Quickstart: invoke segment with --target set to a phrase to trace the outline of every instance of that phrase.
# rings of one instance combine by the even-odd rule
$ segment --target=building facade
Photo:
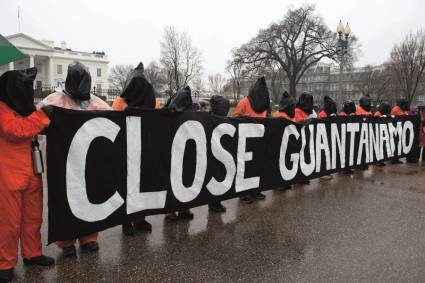
[[[23,69],[31,67],[36,67],[38,71],[34,84],[35,89],[61,87],[64,83],[66,78],[68,65],[74,61],[78,61],[89,68],[92,79],[92,89],[96,88],[99,90],[108,88],[108,57],[102,52],[89,52],[75,51],[68,48],[63,41],[60,47],[55,47],[54,42],[47,40],[38,40],[22,33],[12,35],[5,37],[22,52],[28,56],[24,59],[10,63],[8,65],[0,67],[0,75],[6,71]]]

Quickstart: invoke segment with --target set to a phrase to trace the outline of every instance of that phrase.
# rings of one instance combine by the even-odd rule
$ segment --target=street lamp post
[[[350,37],[351,30],[349,25],[348,22],[344,28],[344,24],[343,26],[341,19],[337,27],[338,40],[337,43],[337,53],[339,60],[340,65],[339,76],[339,95],[338,104],[340,105],[342,104],[344,99],[343,96],[342,82],[343,74],[344,58],[348,51],[349,35]]]

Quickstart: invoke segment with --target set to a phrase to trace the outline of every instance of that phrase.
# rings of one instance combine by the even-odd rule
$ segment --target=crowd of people
[[[40,230],[42,222],[43,190],[41,175],[34,170],[33,154],[38,148],[38,135],[43,133],[50,123],[50,118],[54,110],[53,106],[82,111],[99,110],[109,110],[122,111],[128,108],[161,108],[160,102],[155,98],[155,90],[145,76],[142,62],[137,66],[127,80],[120,96],[110,105],[90,93],[91,77],[87,67],[77,61],[69,65],[64,88],[49,95],[35,107],[34,102],[33,83],[37,72],[35,68],[4,73],[0,78],[0,205],[2,212],[0,219],[0,282],[10,282],[13,278],[13,271],[18,259],[18,245],[20,244],[24,265],[51,266],[55,262],[53,258],[43,255]],[[372,100],[366,96],[361,98],[357,107],[354,101],[346,101],[338,114],[337,104],[330,96],[324,96],[323,108],[317,115],[313,95],[302,92],[297,101],[285,91],[282,96],[276,112],[272,113],[265,77],[260,77],[250,88],[247,96],[240,100],[231,116],[238,117],[244,116],[260,118],[273,117],[299,123],[312,119],[329,119],[335,116],[347,116],[351,115],[384,117],[408,115],[410,110],[409,101],[399,98],[394,108],[387,102],[382,102],[375,113],[372,112]],[[227,116],[230,109],[230,102],[225,97],[216,95],[208,101],[193,100],[190,87],[186,86],[172,95],[163,107],[173,112],[198,111],[205,111],[207,104],[212,115]],[[99,249],[97,233],[73,240],[61,241],[55,243],[63,252],[63,256],[70,257],[76,256],[76,241],[82,250],[93,252]],[[122,224],[122,232],[128,236],[132,236],[138,231],[151,231],[152,227],[144,217],[134,221]],[[183,219],[191,219],[195,216],[189,209],[170,213],[165,216],[166,221],[175,221]],[[248,203],[265,199],[265,195],[261,193],[253,193],[240,198],[241,202]],[[212,212],[221,213],[227,211],[221,202],[211,202],[208,209]],[[421,147],[425,144],[425,124],[421,126]],[[425,153],[422,148],[420,159],[425,160]],[[422,119],[425,120],[425,111],[421,111]],[[400,163],[399,159],[393,159],[392,163]],[[353,170],[346,170],[345,174],[352,174]],[[292,189],[290,185],[280,190]],[[310,183],[306,180],[304,186]]]

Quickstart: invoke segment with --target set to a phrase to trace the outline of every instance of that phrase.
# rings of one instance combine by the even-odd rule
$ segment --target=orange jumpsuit
[[[277,111],[273,114],[273,117],[280,117],[287,120],[292,121],[294,121],[294,118],[289,117],[285,112]]]
[[[309,115],[300,108],[296,107],[298,108],[295,108],[295,114],[294,121],[296,122],[300,122],[305,121],[309,119]]]
[[[252,107],[248,98],[249,97],[244,97],[244,98],[240,100],[236,107],[234,111],[233,116],[237,117],[240,116],[246,116],[253,117],[266,118],[267,116],[267,111],[260,113],[255,112],[255,111]]]
[[[382,117],[382,113],[380,111],[376,111],[378,112],[375,112],[374,117],[375,117],[379,118]]]
[[[408,111],[406,111],[402,110],[399,106],[394,106],[391,111],[391,115],[394,116],[399,116],[408,115]]]
[[[27,117],[22,117],[1,101],[0,104],[0,216],[0,270],[13,268],[17,264],[19,240],[21,247],[21,253],[24,258],[30,258],[40,256],[42,251],[40,228],[42,223],[43,191],[41,176],[34,174],[31,153],[31,144],[32,138],[49,125],[50,121],[42,110],[35,111]]]
[[[362,116],[372,116],[372,113],[369,111],[364,110],[361,106],[358,106],[356,110],[355,115]]]
[[[348,116],[346,112],[343,111],[338,114],[340,116]]]
[[[322,110],[319,114],[319,118],[323,118],[321,119],[326,118],[328,117],[328,116],[326,112],[327,111]]]
[[[122,97],[118,96],[114,101],[112,104],[112,107],[114,110],[121,111],[125,110],[128,106],[128,105]],[[155,105],[155,109],[157,109],[161,108],[161,105],[160,100],[156,99]]]
[[[78,110],[82,110],[81,106],[68,95],[63,92],[56,92],[51,94],[45,98],[40,102],[38,106],[39,108],[45,105],[52,105],[68,109]],[[105,102],[95,95],[91,95],[89,104],[87,106],[86,110],[111,110],[110,106]],[[96,242],[98,238],[98,232],[90,235],[78,239],[79,244],[82,245],[92,242]],[[58,241],[54,243],[60,248],[68,247],[75,244],[76,240]]]

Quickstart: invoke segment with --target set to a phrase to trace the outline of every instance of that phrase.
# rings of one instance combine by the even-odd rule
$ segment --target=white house
[[[5,37],[22,52],[28,56],[27,58],[10,63],[7,65],[0,67],[0,75],[8,70],[17,70],[32,67],[36,67],[38,71],[35,83],[35,88],[48,87],[54,87],[63,84],[66,78],[68,65],[73,61],[79,61],[89,68],[92,79],[92,88],[101,89],[108,89],[108,80],[107,76],[108,70],[108,57],[102,52],[92,53],[88,52],[76,51],[67,48],[65,42],[61,42],[61,47],[55,47],[53,41],[35,39],[22,33],[12,35]]]

